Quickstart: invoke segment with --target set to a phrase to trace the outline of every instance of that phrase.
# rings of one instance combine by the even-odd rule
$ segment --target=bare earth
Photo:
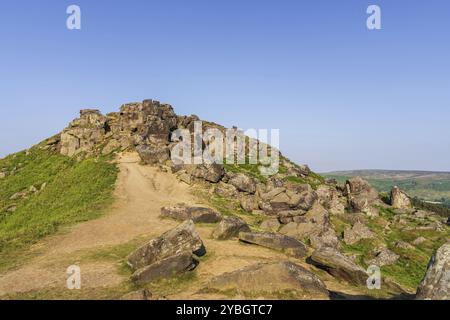
[[[134,153],[120,155],[118,160],[120,170],[115,193],[117,200],[109,213],[98,219],[76,225],[66,232],[47,238],[33,248],[39,254],[25,265],[0,276],[0,296],[31,292],[55,290],[59,292],[66,289],[67,267],[74,264],[79,265],[81,269],[83,288],[99,289],[116,287],[128,280],[126,276],[120,273],[116,262],[105,259],[83,261],[81,257],[88,252],[96,252],[109,247],[127,243],[139,237],[153,238],[176,226],[177,222],[159,218],[161,207],[180,203],[197,204],[199,200],[192,195],[189,186],[178,181],[172,174],[162,172],[156,168],[140,165],[138,156]],[[197,281],[182,293],[169,294],[167,298],[176,299],[223,298],[219,296],[195,294],[203,284],[216,275],[235,270],[257,262],[287,260],[286,256],[275,251],[256,246],[240,244],[237,240],[217,241],[210,238],[213,226],[198,226],[197,228],[211,257],[197,267]],[[330,289],[341,289],[340,285],[327,276],[321,276]],[[300,260],[290,259],[310,269],[309,265]]]

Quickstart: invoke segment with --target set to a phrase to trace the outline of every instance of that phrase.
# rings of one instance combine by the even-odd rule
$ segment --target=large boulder
[[[349,258],[340,253],[339,251],[330,247],[322,247],[314,252],[313,253],[310,258],[311,263],[321,269],[325,270],[332,275],[337,278],[342,279],[350,283],[357,285],[366,285],[368,277],[366,271],[357,265]]]
[[[391,191],[390,200],[392,207],[399,209],[408,209],[412,208],[412,206],[410,198],[406,193],[402,191],[396,186],[394,186]]]
[[[294,216],[294,221],[287,224],[282,227],[279,232],[286,235],[300,240],[309,239],[315,248],[318,248],[324,245],[326,246],[339,247],[339,240],[330,222],[330,216],[327,210],[323,206],[316,202],[310,210],[303,215],[296,218]]]
[[[203,290],[208,292],[227,293],[233,292],[236,294],[248,296],[250,298],[255,298],[261,296],[279,298],[288,295],[294,299],[317,300],[324,300],[329,299],[329,294],[323,282],[315,275],[302,267],[287,261],[272,263],[262,263],[249,266],[242,269],[220,275],[210,281]]]
[[[165,218],[169,218],[181,221],[187,220],[191,220],[196,223],[216,223],[222,220],[222,215],[211,209],[210,208],[193,206],[192,207],[181,204],[182,205],[170,206],[161,208],[161,217]]]
[[[317,188],[316,193],[318,197],[321,204],[332,214],[341,214],[345,213],[345,202],[342,201],[339,193],[336,189],[336,187],[332,186],[322,185]]]
[[[239,238],[242,242],[254,244],[273,249],[282,251],[287,254],[293,256],[297,258],[304,258],[307,254],[307,249],[306,245],[299,241],[293,238],[283,235],[277,233],[265,232],[239,232]]]
[[[251,231],[249,227],[245,221],[238,217],[231,216],[229,217],[224,217],[222,221],[217,225],[212,234],[212,238],[219,240],[224,240],[229,239],[234,237],[238,237],[240,232],[249,232]]]
[[[358,242],[363,239],[370,239],[375,238],[375,234],[365,225],[359,221],[357,221],[353,226],[352,228],[347,228],[344,232],[344,242],[349,245],[352,245]]]
[[[156,262],[183,252],[188,251],[197,255],[200,256],[205,254],[205,248],[192,220],[187,220],[175,228],[168,231],[159,237],[151,240],[147,243],[139,248],[128,256],[127,261],[128,265],[135,270],[148,266]]]
[[[225,171],[223,165],[219,164],[200,164],[202,165],[197,165],[193,171],[192,174],[195,178],[203,179],[209,182],[216,183],[217,183],[221,180],[225,173]]]
[[[193,255],[191,251],[189,250],[168,257],[141,268],[134,272],[130,279],[136,284],[140,285],[148,283],[163,278],[169,278],[178,274],[186,272],[191,271],[197,266],[199,262]]]
[[[350,208],[357,212],[368,212],[373,204],[379,199],[379,194],[375,189],[371,187],[369,183],[360,177],[354,177],[346,181],[345,194],[347,195]]]
[[[450,300],[450,242],[448,242],[440,247],[430,260],[425,276],[418,289],[416,298],[423,300]]]
[[[231,174],[228,183],[232,185],[237,188],[237,190],[251,194],[254,194],[256,191],[256,183],[254,179],[244,174]]]

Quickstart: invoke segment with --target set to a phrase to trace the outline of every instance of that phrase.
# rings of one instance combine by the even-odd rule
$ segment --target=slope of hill
[[[361,176],[372,184],[379,192],[389,192],[393,186],[397,186],[408,193],[412,197],[417,197],[422,200],[440,203],[450,208],[450,172],[407,171],[372,170],[355,170],[353,171],[339,171],[326,173],[322,174],[328,178],[333,178],[342,183],[350,177]]]
[[[46,150],[42,148],[46,143],[12,155],[0,160],[0,167],[4,175],[0,182],[0,270],[10,266],[20,259],[19,253],[24,251],[32,244],[43,238],[56,232],[62,227],[97,217],[106,210],[113,199],[112,195],[117,174],[117,169],[108,157],[89,158],[81,161],[61,155],[51,150]]]
[[[194,136],[196,116],[177,116],[171,106],[150,100],[123,105],[119,112],[104,116],[97,110],[85,110],[60,133],[32,148],[0,160],[0,298],[51,299],[112,299],[148,296],[148,290],[157,298],[182,299],[266,298],[271,299],[329,299],[334,297],[395,298],[415,295],[417,288],[427,289],[421,279],[430,279],[446,263],[439,263],[437,268],[427,269],[428,263],[436,250],[450,240],[450,230],[445,219],[429,210],[417,210],[400,190],[386,203],[368,182],[359,178],[349,179],[345,187],[326,180],[303,165],[297,165],[280,155],[279,171],[270,176],[263,175],[260,166],[253,164],[176,164],[172,159],[175,144]],[[80,290],[67,290],[67,267],[75,264],[81,269],[83,282]],[[382,274],[382,286],[377,290],[368,289],[369,268],[377,265]],[[446,298],[448,286],[442,282],[440,290],[422,294],[422,298]],[[171,136],[179,128],[188,130],[183,139]],[[222,126],[205,121],[205,127],[224,131]],[[202,151],[213,147],[211,140],[203,140]],[[65,233],[54,234],[64,226]],[[264,156],[264,168],[269,167]]]

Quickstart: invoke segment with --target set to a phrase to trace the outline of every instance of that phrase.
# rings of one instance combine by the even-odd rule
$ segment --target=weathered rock
[[[163,259],[167,258],[182,252],[188,251],[197,255],[198,256],[204,255],[205,249],[203,244],[192,220],[187,220],[175,228],[168,231],[159,237],[151,240],[128,256],[127,261],[129,266],[135,270],[152,264]]]
[[[359,212],[364,212],[370,210],[370,206],[378,200],[379,198],[378,192],[373,188],[371,187],[369,183],[360,177],[355,177],[346,181],[346,189],[345,193],[348,198],[350,206],[354,211]]]
[[[303,216],[306,214],[306,211],[300,210],[284,210],[286,211],[281,211],[277,213],[278,219],[282,224],[287,224],[291,222],[301,222],[296,219]]]
[[[359,221],[355,223],[351,229],[349,228],[344,231],[344,242],[347,244],[352,245],[358,242],[363,239],[371,239],[375,237],[374,233],[365,225]]]
[[[196,166],[196,167],[192,173],[193,176],[197,178],[203,179],[210,182],[215,183],[219,182],[222,178],[224,176],[225,172],[223,165],[219,164],[204,164]]]
[[[249,232],[251,231],[249,227],[245,221],[238,217],[224,217],[222,221],[218,224],[215,230],[213,231],[212,236],[215,239],[220,240],[224,240],[229,239],[234,237],[238,237],[240,232]]]
[[[279,231],[280,233],[299,239],[303,239],[308,238],[313,235],[317,235],[326,231],[331,228],[329,212],[319,204],[316,202],[312,208],[301,217],[302,221],[289,223],[281,228]]]
[[[260,296],[272,296],[276,298],[280,295],[288,293],[296,299],[321,300],[329,299],[329,293],[324,284],[316,275],[300,266],[288,261],[273,263],[262,263],[249,266],[242,269],[220,275],[210,281],[205,288],[206,291],[225,292],[223,293],[235,292],[238,294],[243,294],[253,298]]]
[[[244,174],[232,174],[228,182],[230,184],[237,188],[237,190],[248,193],[253,194],[256,192],[256,183],[254,179]]]
[[[450,242],[448,242],[440,247],[430,260],[425,276],[418,289],[416,298],[423,300],[450,300]]]
[[[336,249],[340,247],[340,242],[338,237],[334,229],[330,228],[311,235],[310,234],[309,240],[310,238],[311,245],[313,248],[318,249],[322,247],[329,247],[336,248]]]
[[[282,251],[289,255],[299,258],[305,257],[307,253],[307,249],[306,245],[299,241],[293,238],[279,234],[275,233],[265,232],[240,232],[239,235],[239,239],[244,242],[248,243],[255,244],[269,248]]]
[[[261,193],[260,196],[263,201],[267,202],[273,199],[280,194],[286,191],[286,189],[282,187],[278,187],[269,191],[270,192]]]
[[[321,204],[332,214],[343,214],[345,211],[345,205],[341,199],[338,191],[333,187],[323,185],[317,188],[316,193],[318,197]]]
[[[236,188],[232,185],[223,182],[219,182],[215,189],[215,193],[223,197],[228,198],[232,198],[237,196],[238,192]]]
[[[410,209],[412,206],[410,198],[406,193],[402,191],[396,186],[394,186],[391,191],[390,199],[392,207],[399,209]]]
[[[290,199],[288,195],[284,192],[283,192],[274,197],[271,201],[270,199],[270,205],[272,209],[272,210],[276,211],[289,210],[291,207],[290,203]]]
[[[119,299],[122,300],[126,300],[130,301],[135,300],[151,300],[152,296],[151,292],[147,289],[142,289],[140,290],[134,291],[127,294],[126,294]]]
[[[111,154],[113,152],[121,149],[121,145],[120,142],[115,139],[111,139],[105,146],[102,151],[102,154],[105,155]]]
[[[154,281],[163,278],[168,278],[178,274],[193,270],[199,263],[197,259],[195,259],[191,251],[189,250],[168,257],[157,261],[149,265],[143,267],[134,272],[131,279],[134,283],[140,285]]]
[[[247,212],[251,212],[259,208],[257,198],[253,195],[248,195],[244,194],[240,196],[240,205],[243,210]]]
[[[61,147],[60,151],[62,155],[72,156],[84,152],[89,154],[93,152],[96,147],[104,140],[107,128],[107,118],[102,115],[98,110],[87,109],[80,111],[80,118],[71,122],[68,127],[61,133],[60,140]]]
[[[342,279],[350,283],[357,285],[365,285],[368,278],[366,271],[357,265],[349,258],[343,255],[338,251],[330,247],[322,247],[315,251],[314,251],[310,259],[312,264],[320,268],[325,270],[332,275],[337,278]]]
[[[136,147],[136,151],[137,151],[142,161],[146,164],[163,164],[170,159],[170,151],[168,147],[166,146],[144,145],[140,145]]]
[[[277,232],[279,229],[281,225],[278,219],[268,219],[270,220],[266,220],[261,223],[260,228],[263,230],[271,232]]]
[[[395,264],[399,258],[399,255],[398,255],[386,248],[383,248],[383,249],[376,253],[376,255],[375,259],[371,260],[370,263],[377,266],[382,267],[382,266]]]
[[[214,223],[218,222],[222,220],[222,215],[213,210],[209,208],[203,207],[191,207],[181,204],[181,205],[166,207],[161,208],[161,217],[165,218],[169,218],[181,221],[187,220],[191,220],[197,223]]]
[[[299,209],[306,210],[308,210],[312,208],[318,199],[316,192],[312,191],[306,191],[300,194],[300,198],[297,205],[295,207]]]

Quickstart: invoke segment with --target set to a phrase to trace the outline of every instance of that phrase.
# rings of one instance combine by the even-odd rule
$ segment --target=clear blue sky
[[[203,118],[229,126],[236,125],[242,128],[280,128],[282,151],[295,161],[308,164],[317,171],[370,168],[399,169],[450,170],[450,2],[446,0],[389,0],[268,1],[260,0],[141,0],[43,0],[39,1],[5,0],[0,2],[0,156],[23,149],[63,129],[81,108],[96,107],[106,113],[117,109],[122,103],[152,98],[172,104],[178,114],[196,114]],[[382,31],[369,31],[366,27],[366,9],[369,4],[378,4],[382,10]],[[66,30],[66,7],[71,4],[80,5],[82,12],[82,31]]]

